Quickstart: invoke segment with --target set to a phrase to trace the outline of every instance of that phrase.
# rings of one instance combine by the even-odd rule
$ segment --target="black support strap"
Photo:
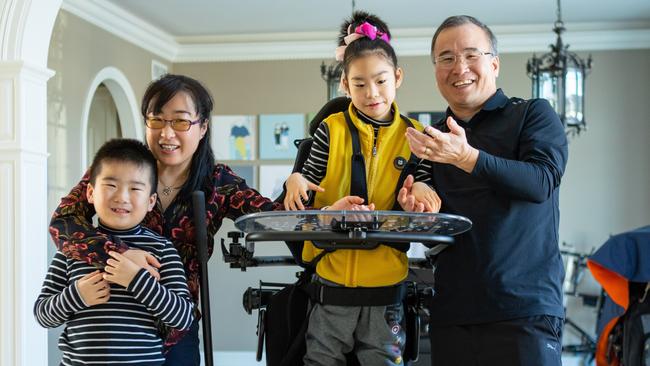
[[[350,195],[358,196],[364,199],[364,203],[368,205],[367,183],[366,176],[365,161],[361,150],[358,130],[352,122],[348,111],[346,110],[344,114],[351,136],[352,142],[351,174],[351,178]]]
[[[370,288],[358,287],[351,288],[347,287],[336,287],[324,285],[316,282],[313,282],[308,285],[308,292],[312,301],[325,305],[348,306],[385,306],[397,304],[402,302],[406,294],[407,289],[405,285],[401,284],[393,286]]]

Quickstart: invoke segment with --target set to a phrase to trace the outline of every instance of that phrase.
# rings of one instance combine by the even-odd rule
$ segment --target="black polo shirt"
[[[432,326],[443,325],[476,324],[536,315],[564,316],[561,288],[564,272],[558,244],[559,208],[559,187],[568,157],[567,141],[561,121],[548,102],[542,99],[525,100],[517,98],[509,98],[499,89],[470,121],[466,122],[456,119],[451,110],[446,110],[465,130],[469,144],[479,150],[478,160],[471,175],[451,165],[434,163],[432,171],[433,183],[442,200],[441,212],[463,215],[473,221],[473,228],[467,233],[457,236],[455,243],[440,254],[435,272],[435,295],[430,305]],[[443,132],[449,132],[444,120],[435,126]]]

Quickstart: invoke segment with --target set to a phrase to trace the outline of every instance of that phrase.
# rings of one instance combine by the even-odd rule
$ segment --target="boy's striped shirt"
[[[182,263],[176,250],[168,240],[143,227],[139,226],[126,231],[116,231],[101,227],[102,231],[120,238],[132,248],[149,252],[161,262],[159,283],[145,270],[141,268],[127,289],[112,283],[108,303],[87,307],[77,290],[76,281],[97,269],[84,262],[68,259],[60,252],[55,254],[34,309],[36,319],[43,327],[54,327],[67,324],[59,340],[59,347],[63,352],[62,365],[69,365],[119,363],[128,363],[142,365],[160,365],[164,363],[162,340],[157,328],[157,320],[175,329],[188,329],[192,323],[194,305],[191,300]]]

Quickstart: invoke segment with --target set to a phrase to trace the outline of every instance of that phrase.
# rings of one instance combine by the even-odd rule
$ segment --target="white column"
[[[46,271],[48,234],[47,189],[47,165],[46,82],[53,75],[52,71],[27,65],[23,62],[0,62],[0,335],[0,365],[47,365],[47,332],[35,322],[32,310]]]
[[[54,74],[46,68],[49,43],[53,25],[62,0],[0,0],[0,366],[47,365],[47,332],[36,323],[32,314],[33,303],[39,292],[46,269],[47,252],[46,248],[48,216],[46,199],[47,185],[46,165],[47,139],[47,100],[46,82]]]

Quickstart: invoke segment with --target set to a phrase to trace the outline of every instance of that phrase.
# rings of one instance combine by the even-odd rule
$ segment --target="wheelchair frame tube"
[[[200,299],[202,315],[202,328],[204,351],[204,360],[206,366],[213,366],[213,357],[211,328],[210,305],[208,270],[207,266],[208,260],[207,235],[205,203],[205,194],[201,191],[194,191],[192,195],[195,230],[195,234],[197,249],[197,257],[199,262],[200,288]]]

